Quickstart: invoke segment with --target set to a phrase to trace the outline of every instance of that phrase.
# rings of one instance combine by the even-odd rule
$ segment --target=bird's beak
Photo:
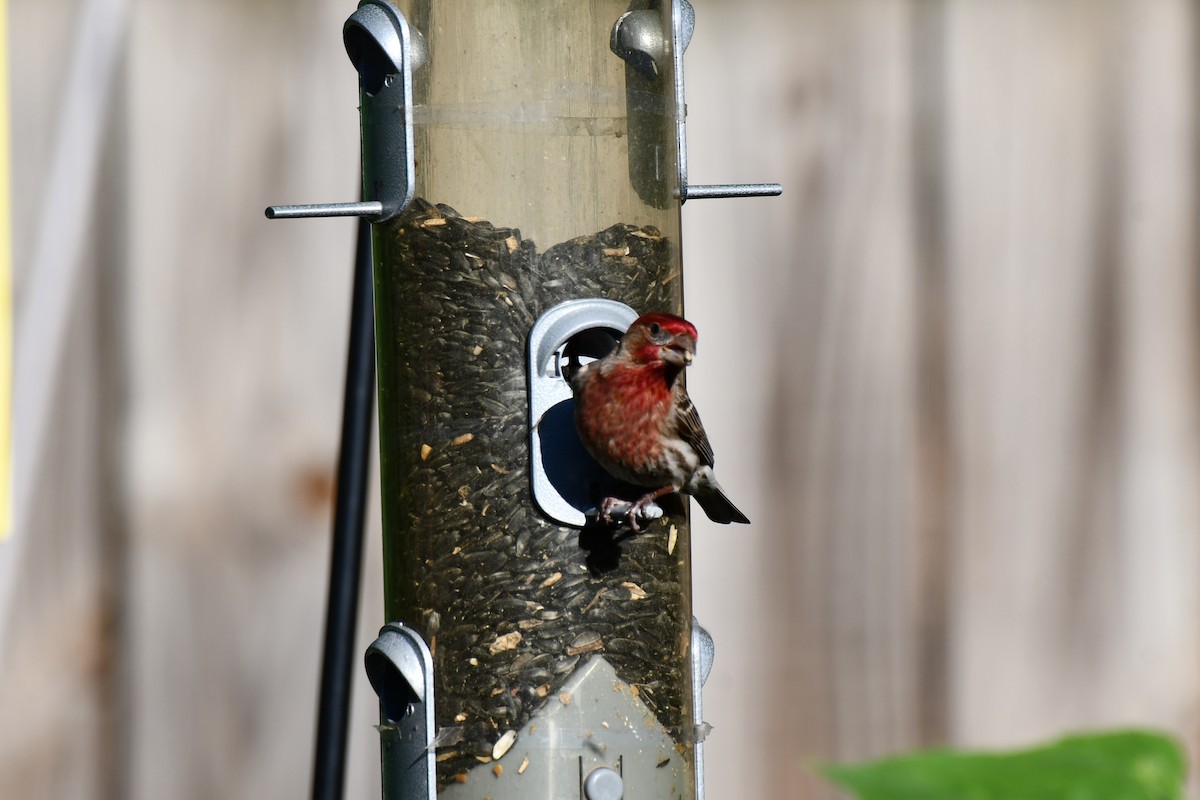
[[[663,359],[669,363],[682,367],[690,365],[694,358],[696,344],[693,337],[686,335],[678,335],[663,349]]]

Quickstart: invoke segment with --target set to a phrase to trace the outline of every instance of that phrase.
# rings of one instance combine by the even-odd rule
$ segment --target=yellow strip
[[[11,238],[10,166],[7,11],[7,0],[0,0],[0,541],[8,536],[11,528],[11,435],[12,361]]]

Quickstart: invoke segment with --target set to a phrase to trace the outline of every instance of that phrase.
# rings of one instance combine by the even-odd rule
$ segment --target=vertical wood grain
[[[708,795],[819,799],[833,795],[806,767],[814,760],[866,758],[920,745],[1017,746],[1084,728],[1133,724],[1171,730],[1200,759],[1200,545],[1197,260],[1197,8],[1182,0],[695,0],[698,30],[686,57],[691,178],[697,182],[782,181],[786,194],[774,200],[691,200],[683,211],[688,314],[702,332],[688,387],[704,416],[724,486],[755,523],[738,531],[694,520],[695,613],[716,638],[717,660],[705,694]],[[0,796],[25,798],[294,797],[307,793],[353,243],[352,222],[265,222],[267,203],[352,199],[357,189],[356,83],[339,37],[352,4],[336,0],[225,2],[138,0],[105,194],[88,258],[120,256],[116,271],[90,269],[70,338],[54,435],[0,679]],[[12,49],[17,303],[55,119],[43,96],[56,87],[74,2],[12,0]],[[348,797],[378,791],[374,701],[358,679]],[[382,617],[377,528],[370,530],[360,639],[365,647]]]
[[[690,312],[702,331],[701,355],[688,383],[698,404],[735,381],[724,409],[741,435],[723,436],[718,471],[736,461],[733,481],[759,488],[752,532],[696,533],[697,548],[711,542],[713,560],[696,579],[697,612],[717,637],[717,665],[730,658],[744,705],[721,704],[719,683],[706,688],[706,714],[716,727],[706,751],[717,793],[733,793],[747,771],[763,797],[832,797],[806,767],[815,759],[868,757],[916,745],[918,741],[915,469],[917,465],[915,263],[912,66],[912,9],[907,3],[722,4],[719,20],[698,5],[697,36],[688,55],[690,170],[694,180],[780,180],[784,197],[767,201],[700,201],[685,207]],[[726,550],[755,549],[741,586],[725,587]],[[725,736],[719,714],[745,716],[735,723],[743,738]],[[744,614],[755,619],[753,641],[735,629]],[[705,58],[700,50],[705,34],[715,38]],[[726,650],[724,636],[751,646]],[[739,347],[720,345],[729,336]]]
[[[130,248],[127,341],[130,375],[128,451],[131,533],[135,550],[131,568],[133,665],[131,798],[295,797],[307,795],[310,778],[336,446],[339,427],[354,242],[354,221],[266,221],[262,208],[271,203],[347,200],[358,195],[357,77],[341,46],[341,25],[352,8],[341,2],[143,2],[130,45]],[[360,730],[371,733],[371,715],[355,718]],[[378,561],[368,561],[365,574],[378,576]],[[374,744],[356,735],[355,747]]]

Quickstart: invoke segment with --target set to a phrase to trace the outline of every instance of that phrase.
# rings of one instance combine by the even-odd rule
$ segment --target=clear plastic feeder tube
[[[610,44],[615,23],[628,11],[648,12],[662,31],[673,31],[672,5],[570,0],[413,0],[395,4],[423,39],[428,58],[412,77],[416,198],[399,217],[375,227],[375,285],[387,619],[418,631],[432,652],[438,794],[445,797],[608,797],[616,774],[628,797],[694,797],[689,525],[681,504],[637,534],[593,524],[580,530],[545,514],[531,493],[529,336],[542,314],[567,300],[605,298],[645,311],[683,311],[674,68],[669,34],[649,69],[617,55]]]

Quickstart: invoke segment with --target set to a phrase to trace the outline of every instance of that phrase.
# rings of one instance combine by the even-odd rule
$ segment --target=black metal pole
[[[339,800],[343,797],[350,700],[355,656],[354,650],[366,506],[375,373],[371,224],[360,217],[356,250],[340,451],[338,463],[325,634],[319,702],[315,758],[312,789],[312,800]]]

